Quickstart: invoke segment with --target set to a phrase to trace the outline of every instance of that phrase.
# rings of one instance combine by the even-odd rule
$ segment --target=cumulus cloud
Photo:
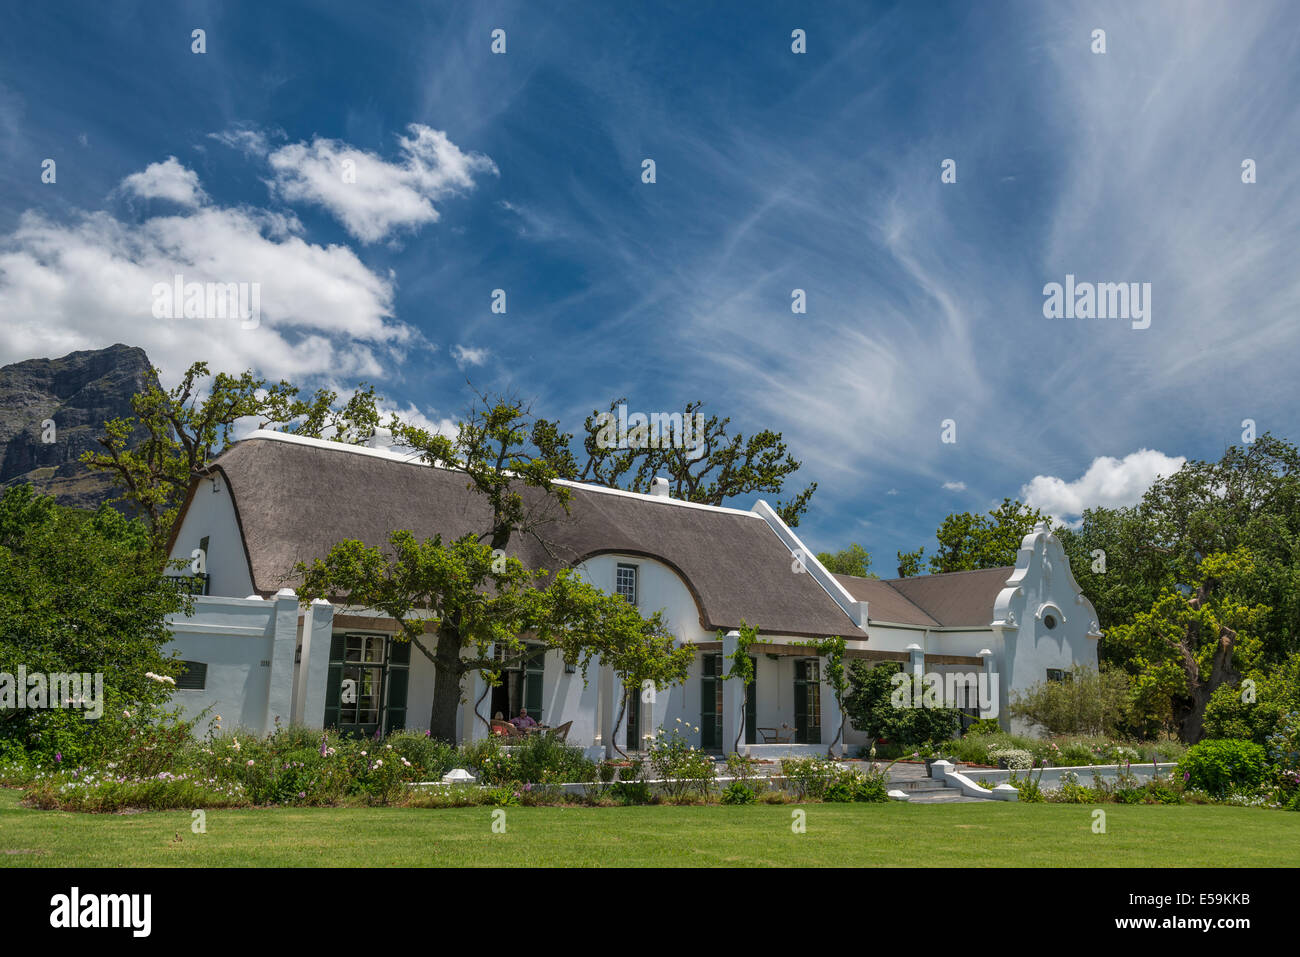
[[[266,157],[273,171],[272,190],[287,202],[303,202],[322,206],[334,216],[352,236],[365,243],[374,243],[399,230],[417,228],[440,218],[433,202],[451,194],[471,190],[476,174],[498,174],[493,160],[481,154],[463,152],[442,132],[417,123],[408,126],[409,136],[398,136],[400,158],[392,162],[338,140],[316,137],[311,142],[281,146]]]
[[[1141,449],[1120,459],[1107,456],[1095,458],[1082,477],[1071,481],[1052,476],[1038,475],[1022,487],[1020,497],[1030,507],[1038,508],[1062,521],[1076,521],[1085,509],[1092,507],[1120,507],[1135,505],[1157,478],[1176,472],[1187,461],[1183,456],[1172,457],[1155,450]]]
[[[951,491],[965,491],[967,487],[964,482],[956,481],[947,481],[942,484],[943,489]]]
[[[402,351],[423,344],[418,332],[394,319],[392,279],[372,273],[347,246],[311,244],[299,235],[302,228],[295,217],[247,208],[221,208],[208,205],[135,223],[121,222],[105,212],[76,212],[69,222],[56,222],[36,210],[23,213],[14,232],[0,238],[0,363],[126,342],[144,347],[154,363],[173,379],[198,357],[208,359],[214,369],[235,371],[251,367],[270,377],[302,378],[313,376],[381,377]],[[245,330],[238,319],[155,319],[153,305],[155,285],[172,283],[177,275],[185,282],[260,284],[260,324]]]
[[[164,162],[151,164],[143,171],[131,174],[122,180],[120,188],[124,193],[147,199],[161,199],[170,201],[186,207],[197,207],[206,201],[206,195],[200,187],[197,174],[180,163],[175,156],[169,156]]]

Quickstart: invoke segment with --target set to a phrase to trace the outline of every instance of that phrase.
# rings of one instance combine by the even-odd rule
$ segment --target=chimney
[[[652,479],[650,493],[652,496],[666,498],[670,498],[669,483],[667,478],[661,476],[657,476]]]
[[[374,432],[370,438],[365,443],[368,448],[377,449],[385,449],[393,444],[393,437],[390,429],[381,426],[375,428]]]

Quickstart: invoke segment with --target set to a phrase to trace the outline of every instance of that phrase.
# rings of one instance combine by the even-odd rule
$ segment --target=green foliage
[[[129,731],[123,711],[157,717],[173,689],[164,679],[177,675],[177,664],[163,652],[171,637],[165,623],[166,616],[187,610],[191,602],[161,576],[162,563],[142,525],[105,506],[90,516],[59,507],[48,497],[35,494],[29,485],[18,485],[0,494],[0,673],[56,673],[103,676],[102,718],[93,719],[90,708],[7,708],[0,712],[0,742],[12,741],[49,759],[62,752],[70,762],[88,761],[119,743]],[[93,687],[82,691],[87,704],[93,706]]]
[[[871,559],[867,550],[857,543],[853,543],[848,547],[835,553],[827,552],[818,553],[817,558],[826,569],[832,573],[864,577],[875,577],[870,572]]]
[[[723,789],[720,799],[723,805],[747,805],[756,803],[757,797],[753,788],[744,782],[734,780]]]
[[[1214,797],[1222,797],[1233,792],[1255,792],[1265,783],[1267,772],[1266,752],[1263,747],[1253,742],[1224,739],[1207,739],[1189,748],[1178,764],[1179,772],[1184,775],[1188,787],[1204,790]]]
[[[898,551],[896,554],[898,563],[897,573],[900,578],[914,577],[922,574],[922,561],[925,547],[920,547],[911,552]]]
[[[583,444],[587,459],[580,473],[565,475],[585,482],[637,492],[649,492],[654,476],[667,476],[673,498],[721,506],[734,497],[756,493],[781,494],[787,481],[802,465],[789,454],[781,433],[765,429],[746,439],[742,434],[728,435],[729,419],[712,415],[704,420],[702,433],[695,437],[704,453],[663,443],[657,449],[644,440],[650,428],[629,429],[627,448],[618,448],[608,415],[617,419],[618,406],[627,404],[626,397],[613,400],[606,413],[596,409],[585,419]],[[817,486],[814,482],[786,502],[777,501],[775,509],[789,526],[796,526]],[[686,405],[684,419],[698,413],[704,403],[696,401]]]
[[[1286,715],[1300,710],[1300,652],[1290,655],[1277,665],[1261,663],[1246,671],[1241,682],[1234,684],[1224,683],[1213,692],[1205,713],[1205,732],[1208,737],[1249,739],[1262,744],[1278,729]]]
[[[944,519],[936,533],[940,548],[930,557],[930,573],[938,573],[998,567],[1014,564],[1022,540],[1038,523],[1048,520],[1049,516],[1018,501],[1004,499],[1003,503],[985,515],[970,513],[953,514]],[[905,557],[900,553],[900,565]],[[919,564],[919,551],[916,555]]]
[[[875,740],[881,739],[904,750],[925,743],[945,742],[955,734],[960,726],[960,712],[953,708],[899,707],[894,699],[896,683],[894,677],[900,671],[887,665],[872,666],[865,661],[855,661],[848,670],[849,691],[843,699],[843,712],[856,728]]]
[[[1125,727],[1129,712],[1130,680],[1127,673],[1119,669],[1103,668],[1100,672],[1086,666],[1076,666],[1070,673],[1070,680],[1036,684],[1025,692],[1014,694],[1010,709],[1012,715],[1029,720],[1041,726],[1050,734],[1104,734],[1115,737]]]
[[[1023,803],[1043,803],[1045,799],[1040,784],[1043,772],[1041,764],[1038,776],[1034,777],[1031,769],[1024,776],[1019,776],[1013,771],[1009,776],[1008,783],[1018,791],[1018,800]]]
[[[335,410],[336,393],[321,389],[310,398],[301,398],[298,389],[283,381],[273,385],[247,371],[237,377],[221,372],[211,379],[206,361],[193,363],[175,388],[164,391],[158,383],[158,369],[146,390],[132,397],[133,417],[106,422],[104,435],[98,440],[102,450],[88,450],[80,461],[93,469],[108,472],[122,492],[121,498],[147,522],[154,544],[163,545],[194,478],[229,441],[236,422],[256,417],[263,428],[280,428],[291,433],[361,444],[371,437],[379,420],[373,386],[363,391],[361,385],[341,410]]]
[[[672,800],[679,800],[691,792],[697,792],[702,795],[707,794],[715,777],[714,759],[690,743],[688,735],[675,728],[670,732],[665,732],[663,728],[659,728],[653,740],[649,742],[646,759],[659,781],[659,786]]]
[[[836,762],[820,757],[786,758],[781,761],[782,774],[786,779],[787,784],[794,792],[797,798],[819,800],[823,799],[827,789],[840,772]]]
[[[1192,743],[1200,737],[1204,712],[1215,691],[1223,685],[1235,683],[1242,670],[1257,664],[1262,648],[1260,634],[1270,610],[1263,606],[1245,604],[1238,597],[1250,589],[1246,584],[1256,571],[1251,553],[1240,547],[1230,553],[1215,553],[1204,557],[1194,569],[1194,596],[1190,600],[1179,590],[1166,588],[1149,611],[1138,613],[1130,624],[1116,626],[1111,639],[1125,650],[1128,666],[1134,673],[1133,700],[1137,717],[1147,722],[1176,726],[1184,740]]]

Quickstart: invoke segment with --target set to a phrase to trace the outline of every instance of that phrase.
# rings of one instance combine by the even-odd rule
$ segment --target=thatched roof
[[[869,620],[936,627],[988,627],[993,619],[994,602],[1014,570],[1014,565],[988,569],[884,580],[869,579],[846,575],[835,575],[855,599],[869,602]]]
[[[332,545],[344,539],[358,539],[370,546],[384,546],[391,531],[406,528],[421,539],[441,534],[445,542],[487,529],[490,512],[483,497],[469,490],[464,475],[348,446],[256,435],[231,446],[208,467],[228,483],[241,529],[254,589],[263,595],[297,583],[290,575],[295,564],[324,557]],[[507,551],[530,567],[556,569],[607,552],[646,556],[675,568],[695,597],[702,627],[708,631],[738,627],[743,620],[768,634],[801,637],[866,637],[811,575],[793,573],[791,554],[764,519],[756,514],[568,483],[573,493],[569,515],[553,507],[539,533],[543,541],[516,535]],[[525,497],[537,502],[540,493],[525,489]]]

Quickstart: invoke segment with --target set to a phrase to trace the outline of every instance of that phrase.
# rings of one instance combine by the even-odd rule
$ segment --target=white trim
[[[808,573],[840,607],[853,624],[865,633],[868,623],[868,603],[854,598],[847,590],[822,564],[815,554],[810,550],[771,506],[761,498],[753,507],[753,513],[764,520],[792,554],[796,556]]]

